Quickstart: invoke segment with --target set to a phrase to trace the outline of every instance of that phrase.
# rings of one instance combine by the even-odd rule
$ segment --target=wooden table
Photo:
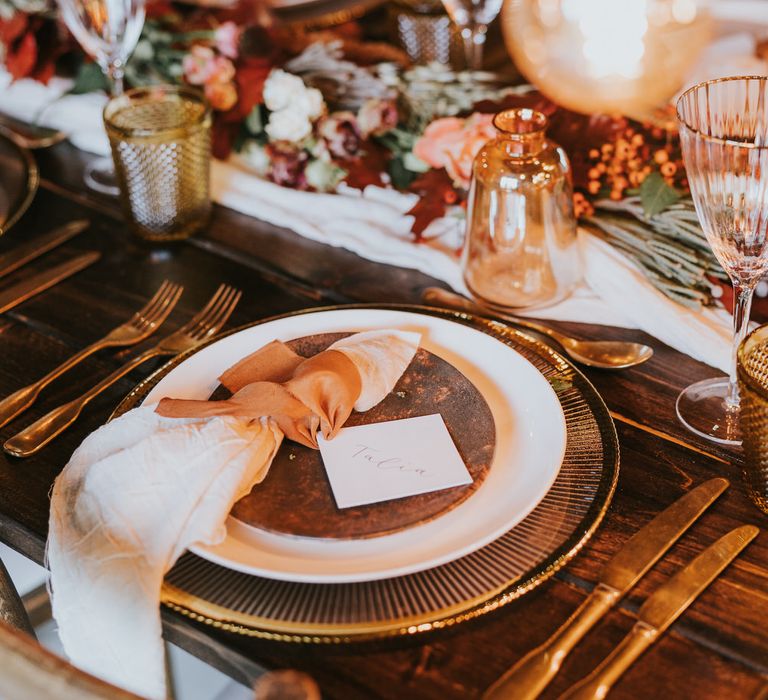
[[[674,398],[683,385],[711,375],[712,370],[638,332],[565,323],[555,325],[582,337],[634,339],[652,344],[657,353],[651,361],[635,369],[615,373],[587,370],[586,374],[602,394],[617,423],[622,463],[617,490],[605,521],[588,545],[562,572],[521,599],[476,621],[426,636],[350,646],[314,647],[255,640],[215,630],[165,610],[163,616],[167,638],[242,682],[249,683],[266,668],[294,667],[315,676],[326,698],[464,698],[476,696],[512,663],[561,624],[593,587],[600,567],[634,531],[696,484],[719,474],[731,480],[732,486],[610,615],[577,647],[545,697],[554,697],[596,665],[632,626],[636,610],[648,594],[680,566],[729,529],[748,522],[768,530],[768,519],[751,504],[740,481],[740,452],[717,447],[688,434],[674,417]],[[168,249],[149,248],[129,235],[114,201],[85,192],[81,177],[84,156],[64,143],[38,156],[44,181],[31,209],[0,243],[0,253],[27,237],[79,216],[93,219],[91,230],[65,246],[68,252],[78,248],[99,249],[104,257],[95,265],[0,318],[0,394],[4,395],[32,381],[130,315],[166,277],[184,283],[187,289],[169,324],[181,325],[222,281],[241,287],[246,293],[229,326],[304,307],[344,302],[419,302],[421,288],[435,281],[415,272],[369,263],[346,251],[324,246],[220,207],[205,235]],[[768,683],[768,532],[763,532],[657,644],[621,679],[611,698],[754,698]],[[18,460],[0,455],[0,539],[39,563],[43,560],[51,484],[81,439],[102,424],[121,397],[154,367],[144,367],[93,402],[76,425],[32,459]],[[99,353],[46,391],[32,410],[0,431],[2,440],[118,366],[137,350]],[[64,254],[61,250],[29,267],[39,268]]]

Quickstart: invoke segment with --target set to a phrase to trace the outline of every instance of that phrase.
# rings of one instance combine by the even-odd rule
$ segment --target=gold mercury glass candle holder
[[[561,147],[546,138],[547,120],[545,114],[529,109],[510,109],[497,114],[493,122],[499,136],[484,145],[474,160],[468,207],[466,234],[462,262],[464,279],[471,293],[489,305],[505,308],[529,308],[550,305],[566,297],[581,279],[582,272],[577,237],[577,227],[573,209],[573,193],[569,160]]]
[[[737,352],[737,371],[740,399],[740,422],[742,433],[745,460],[744,465],[744,477],[749,495],[763,512],[768,513],[768,325],[764,325],[753,331],[740,345]]]
[[[110,101],[104,109],[104,120],[112,151],[123,209],[130,226],[141,237],[151,241],[164,242],[185,239],[207,223],[211,210],[209,187],[211,142],[211,111],[202,94],[193,88],[170,86],[153,86],[130,90]]]

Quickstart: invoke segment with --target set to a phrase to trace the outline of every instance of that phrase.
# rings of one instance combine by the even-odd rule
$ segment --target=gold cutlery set
[[[25,276],[22,280],[0,291],[0,313],[5,312],[94,263],[101,255],[95,251],[88,251],[44,271]],[[91,223],[87,220],[77,220],[68,223],[17,247],[0,258],[0,278],[10,274],[29,262],[41,256],[83,232]]]
[[[240,300],[241,292],[223,283],[204,307],[186,324],[134,358],[77,398],[51,411],[4,443],[5,452],[18,457],[27,457],[38,451],[75,421],[85,406],[94,398],[125,375],[151,358],[177,355],[213,337],[226,323]],[[45,387],[86,358],[100,350],[111,347],[129,347],[146,340],[160,327],[174,309],[183,291],[183,287],[165,280],[144,307],[103,337],[77,353],[40,379],[0,401],[0,428],[32,405]],[[98,252],[88,252],[43,272],[34,274],[0,292],[0,312],[6,311],[89,265],[100,257]],[[81,233],[90,223],[84,220],[72,222],[15,249],[0,259],[0,278]]]
[[[729,485],[727,479],[715,478],[702,484],[675,502],[631,537],[621,550],[606,564],[593,591],[569,619],[543,644],[526,655],[489,688],[484,695],[484,700],[533,700],[542,692],[553,678],[572,649],[589,631],[639,580],[686,531]],[[638,620],[628,635],[600,665],[560,697],[570,700],[583,700],[606,697],[613,685],[637,658],[661,636],[666,630],[749,543],[759,532],[757,527],[746,525],[734,529],[706,549],[649,596],[637,613]]]

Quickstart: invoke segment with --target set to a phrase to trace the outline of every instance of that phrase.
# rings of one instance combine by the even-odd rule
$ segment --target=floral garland
[[[126,79],[133,85],[163,82],[184,83],[201,88],[214,111],[214,155],[224,159],[234,152],[259,175],[286,187],[332,193],[343,181],[352,187],[385,186],[419,194],[419,201],[412,211],[414,240],[420,241],[429,224],[452,208],[465,206],[474,155],[494,134],[492,114],[509,107],[532,107],[549,116],[549,136],[567,150],[573,167],[575,211],[580,220],[637,261],[653,284],[677,300],[694,305],[714,303],[724,276],[695,225],[677,135],[621,118],[580,115],[561,108],[530,88],[512,89],[496,76],[484,73],[462,74],[440,66],[405,67],[402,61],[350,60],[365,44],[348,40],[356,34],[347,27],[315,44],[306,36],[296,50],[295,36],[253,24],[254,9],[244,5],[237,10],[192,9],[162,0],[149,4],[143,33],[126,68]],[[73,92],[88,92],[107,87],[99,68],[85,59],[45,0],[0,0],[0,42],[4,66],[14,79],[28,77],[46,83],[55,73],[69,71],[75,77]],[[649,240],[639,230],[663,241],[660,253],[648,254]]]

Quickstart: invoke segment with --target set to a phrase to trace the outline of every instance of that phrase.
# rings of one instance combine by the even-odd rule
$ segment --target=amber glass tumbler
[[[153,86],[130,90],[110,101],[104,109],[104,120],[112,151],[123,208],[128,222],[138,235],[148,240],[162,242],[187,238],[207,223],[211,212],[210,192],[211,114],[209,106],[200,92],[192,88],[173,86]]]

